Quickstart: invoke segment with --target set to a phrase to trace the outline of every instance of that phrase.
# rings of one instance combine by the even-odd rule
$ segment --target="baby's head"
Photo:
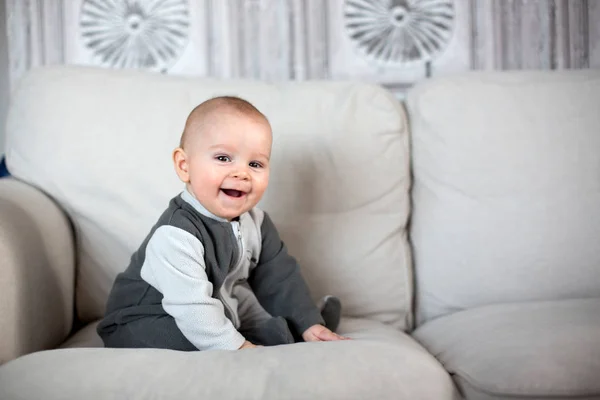
[[[179,146],[172,154],[177,174],[186,185],[188,189],[205,208],[216,216],[232,220],[255,206],[260,200],[267,187],[269,178],[269,167],[272,139],[271,127],[266,117],[247,101],[236,97],[217,97],[201,103],[188,116]]]

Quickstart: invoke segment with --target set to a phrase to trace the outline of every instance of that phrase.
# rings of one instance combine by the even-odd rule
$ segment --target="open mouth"
[[[245,195],[246,194],[245,192],[233,189],[221,189],[222,192],[228,196],[236,198],[239,198]]]

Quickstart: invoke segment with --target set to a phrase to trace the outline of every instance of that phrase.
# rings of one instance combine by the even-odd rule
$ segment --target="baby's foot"
[[[342,308],[340,300],[336,297],[331,295],[327,295],[321,299],[321,303],[320,307],[321,315],[325,322],[325,326],[333,332],[337,331],[341,317],[341,310]]]

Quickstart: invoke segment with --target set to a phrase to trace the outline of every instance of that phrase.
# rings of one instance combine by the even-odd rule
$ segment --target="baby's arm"
[[[295,259],[287,253],[287,250],[280,238],[276,229],[266,212],[261,229],[262,238],[260,258],[256,267],[252,270],[248,281],[257,298],[265,310],[273,316],[281,316],[287,319],[299,334],[304,332],[314,325],[325,324],[319,310],[314,303]]]
[[[322,325],[316,325],[312,326],[305,331],[302,336],[305,342],[325,341],[349,340],[349,338],[339,335],[333,332],[329,329]]]
[[[239,349],[246,344],[245,338],[236,330],[232,323],[225,315],[223,305],[220,301],[212,297],[213,287],[206,274],[204,262],[204,247],[196,237],[182,229],[166,225],[158,228],[147,244],[145,259],[141,272],[141,277],[163,294],[162,305],[165,311],[175,319],[176,324],[186,338],[200,350],[217,349]]]
[[[251,348],[253,348],[260,347],[246,340],[243,344],[239,349],[241,350]]]

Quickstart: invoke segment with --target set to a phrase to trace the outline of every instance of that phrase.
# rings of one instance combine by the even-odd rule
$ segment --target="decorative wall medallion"
[[[165,72],[179,58],[188,41],[189,13],[187,0],[83,0],[80,18],[81,37],[86,47],[92,51],[95,59],[103,66],[122,68],[142,68]]]
[[[454,9],[453,0],[346,0],[344,7],[345,26],[348,34],[357,47],[366,55],[377,62],[387,64],[410,64],[430,61],[440,54],[450,41],[454,22]]]

